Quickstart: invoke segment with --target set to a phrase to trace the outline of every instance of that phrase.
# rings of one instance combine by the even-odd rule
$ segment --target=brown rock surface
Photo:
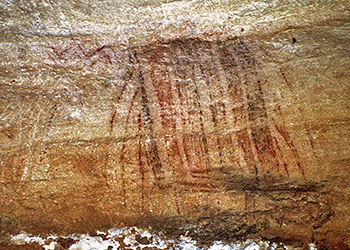
[[[346,1],[272,1],[268,2],[230,1],[207,2],[199,1],[134,1],[117,3],[103,1],[87,4],[76,1],[5,1],[1,3],[0,64],[0,217],[1,235],[14,234],[22,230],[33,233],[74,233],[125,225],[151,226],[170,235],[186,234],[204,242],[258,237],[298,245],[314,242],[321,248],[349,249],[350,199],[349,193],[350,157],[350,4]]]

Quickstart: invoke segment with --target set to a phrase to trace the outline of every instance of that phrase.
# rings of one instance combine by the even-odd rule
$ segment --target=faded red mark
[[[316,154],[316,153],[313,140],[312,141],[312,137],[310,131],[310,130],[305,121],[305,119],[303,116],[304,127],[305,130],[308,138],[308,140],[310,144],[313,155],[315,159],[319,160],[317,155]],[[298,108],[298,109],[301,115],[303,113],[301,109],[302,108]]]
[[[126,192],[125,175],[125,152],[126,142],[124,142],[122,147],[120,161],[122,163],[121,168],[122,189],[123,197],[123,206],[125,207],[127,206],[126,201],[127,196]],[[126,120],[124,131],[125,129],[125,134],[127,134],[128,133],[129,123],[130,114],[133,108],[134,102],[139,92],[140,91],[136,90],[133,96],[131,103]]]
[[[112,116],[109,123],[110,123],[110,127],[109,131],[110,135],[112,134],[114,125],[112,124],[114,124],[114,120],[116,116],[117,112],[115,108],[112,115]]]
[[[287,84],[289,88],[291,88],[291,84],[290,83],[287,79],[284,72],[283,72],[282,68],[280,68],[280,72],[282,76],[282,77]]]
[[[284,158],[282,153],[281,152],[282,152],[276,137],[273,137],[276,147],[278,151],[279,152],[280,152],[280,156],[283,162],[283,158]],[[284,163],[284,168],[286,173],[288,177],[290,177],[289,174],[288,167],[286,163]],[[278,160],[276,160],[277,165],[276,166],[276,167],[279,172],[279,166],[280,164]]]
[[[244,159],[247,163],[248,164],[248,168],[251,168],[253,165],[254,167],[254,173],[257,181],[258,179],[258,169],[254,158],[254,154],[251,147],[251,140],[248,132],[247,129],[245,129],[236,133],[238,140],[239,145],[242,149],[243,151],[243,155]]]
[[[117,115],[117,110],[115,107],[114,110],[112,114],[112,116],[109,122],[110,126],[109,127],[109,131],[110,135],[112,135],[114,126],[114,122],[115,118]],[[118,96],[116,100],[116,103],[119,103],[121,98],[125,91],[127,86],[127,82],[125,82],[122,88],[121,92]]]
[[[141,177],[141,209],[143,213],[144,211],[144,205],[145,197],[144,193],[145,175],[145,169],[144,164],[142,158],[142,145],[141,141],[142,135],[141,136],[142,126],[142,117],[140,112],[138,115],[138,131],[140,135],[139,136],[138,160],[139,164],[139,170]]]
[[[98,62],[101,62],[104,66],[108,65],[113,66],[111,65],[118,66],[120,63],[120,57],[118,54],[119,52],[111,45],[106,44],[101,46],[97,44],[97,42],[90,44],[85,44],[84,46],[82,42],[72,41],[64,45],[56,46],[48,46],[49,51],[45,51],[49,57],[55,65],[66,65],[75,62],[71,65],[78,65],[86,67],[93,69]]]
[[[290,137],[288,133],[287,133],[276,125],[276,123],[274,123],[275,127],[278,132],[283,138],[287,145],[289,147],[293,154],[295,158],[297,166],[300,172],[305,179],[305,175],[303,167],[302,167],[300,162],[299,155],[295,147],[293,142]]]

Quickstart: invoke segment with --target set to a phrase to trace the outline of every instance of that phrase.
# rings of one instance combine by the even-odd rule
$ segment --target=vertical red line
[[[138,115],[138,123],[139,141],[138,159],[139,161],[139,169],[141,176],[141,210],[143,214],[144,212],[144,177],[145,171],[142,159],[142,151],[141,142],[142,134],[141,130],[142,126],[142,117],[140,112]]]
[[[121,157],[120,158],[121,163],[122,161],[121,171],[122,187],[123,206],[126,207],[126,198],[125,181],[125,170],[124,157],[125,143],[127,142],[123,142],[122,153]]]
[[[279,134],[281,135],[292,152],[294,156],[297,166],[304,179],[305,179],[305,175],[303,167],[301,165],[298,152],[295,147],[295,146],[288,133],[286,132],[282,129],[277,126],[275,122],[274,125]]]
[[[273,136],[273,137],[277,151],[278,151],[283,162],[283,158],[284,158],[280,148],[277,140],[275,136]],[[280,174],[280,167],[279,169],[280,164],[277,158],[276,160],[277,164],[276,165],[277,170]],[[288,176],[289,178],[289,173],[287,169],[286,168],[285,166],[286,173]]]
[[[127,206],[126,201],[127,193],[126,195],[125,173],[126,173],[124,160],[125,146],[126,142],[123,143],[121,162],[122,162],[122,180],[123,204],[125,208]],[[139,90],[136,90],[133,96],[128,113],[126,120],[125,127],[125,134],[127,134],[129,126],[128,127],[129,122],[130,114],[133,108],[134,102],[136,97],[139,92]]]
[[[304,128],[308,138],[309,142],[310,145],[312,150],[311,150],[315,159],[319,162],[319,160],[316,154],[314,144],[312,140],[312,139],[311,135],[310,130],[305,121],[305,119],[302,113],[303,112],[301,108],[298,108],[299,111],[302,117],[302,120],[304,124]]]
[[[111,136],[113,131],[114,125],[114,120],[117,115],[117,110],[115,107],[110,121],[110,127],[109,132],[110,130],[110,134]],[[119,103],[120,100],[125,90],[126,90],[127,83],[126,80],[122,88],[121,92],[117,98],[116,103]]]
[[[182,133],[180,139],[179,137],[178,146],[179,148],[182,147],[184,153],[185,154],[180,156],[181,159],[185,166],[186,162],[188,167],[189,165],[190,167],[189,158],[187,147],[185,143],[184,129],[183,129],[186,125],[186,121],[185,123],[183,108],[184,108],[183,101],[182,102],[183,97],[181,91],[181,87],[180,83],[176,80],[175,81],[175,86],[179,103],[181,108],[180,109],[180,116],[182,125],[180,125],[181,133]],[[183,169],[182,173],[183,172],[186,176],[188,169]],[[182,144],[182,146],[179,145]]]

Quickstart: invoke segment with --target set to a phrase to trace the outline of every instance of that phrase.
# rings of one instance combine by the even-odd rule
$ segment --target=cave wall
[[[22,230],[34,233],[67,233],[91,231],[114,226],[134,225],[149,226],[175,236],[186,233],[202,242],[259,237],[300,245],[315,242],[321,247],[349,248],[349,180],[350,122],[349,103],[350,96],[349,5],[346,1],[317,1],[303,2],[291,1],[247,2],[156,1],[98,2],[62,1],[55,3],[45,1],[1,2],[0,87],[0,215],[1,235],[15,234]]]

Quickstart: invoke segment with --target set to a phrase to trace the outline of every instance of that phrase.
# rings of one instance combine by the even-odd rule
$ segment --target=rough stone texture
[[[4,1],[0,3],[0,82],[0,222],[2,238],[22,230],[33,233],[67,233],[92,231],[118,225],[136,225],[149,226],[175,236],[186,233],[204,243],[214,240],[227,240],[258,237],[298,245],[315,242],[319,248],[350,249],[349,155],[350,151],[350,3],[346,1],[193,1],[103,1],[84,3],[77,1]]]

